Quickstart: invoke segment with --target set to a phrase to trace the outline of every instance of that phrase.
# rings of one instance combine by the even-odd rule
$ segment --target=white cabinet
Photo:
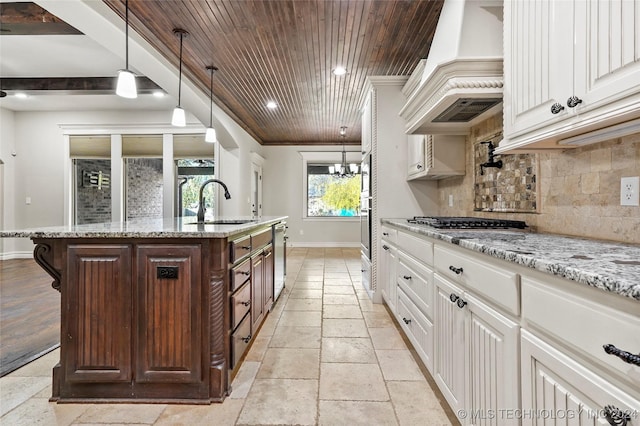
[[[382,253],[381,261],[378,273],[380,277],[379,282],[382,296],[393,313],[396,309],[397,297],[396,272],[397,264],[397,249],[389,242],[385,240],[382,240]]]
[[[471,294],[435,273],[436,295],[436,312],[434,320],[435,332],[435,362],[434,367],[435,379],[454,412],[464,411],[469,416],[460,416],[460,421],[464,424],[478,424],[490,418],[496,424],[510,424],[511,419],[495,414],[505,410],[517,410],[519,406],[518,356],[519,336],[519,325],[487,305]]]
[[[365,100],[362,110],[362,118],[361,123],[362,127],[361,132],[361,149],[363,156],[367,154],[371,151],[372,145],[372,137],[373,131],[372,127],[373,123],[372,117],[373,99],[372,91],[368,91]]]
[[[433,372],[433,344],[434,340],[433,335],[433,324],[411,301],[402,289],[398,289],[397,310],[396,310],[400,325],[413,345],[416,351],[424,363],[429,372]]]
[[[592,372],[568,356],[527,331],[522,331],[521,343],[522,371],[522,413],[534,413],[523,418],[523,425],[572,424],[578,425],[617,424],[631,426],[640,426],[640,401],[632,397],[607,381]],[[620,422],[624,417],[628,422]]]
[[[640,42],[640,0],[616,0],[584,1],[551,0],[547,1],[504,1],[504,138],[496,152],[514,152],[540,148],[567,148],[559,140],[583,134],[640,117],[640,54],[637,47]]]
[[[465,137],[457,135],[407,135],[408,148],[407,153],[407,180],[424,179],[441,179],[452,176],[459,176],[465,174]]]

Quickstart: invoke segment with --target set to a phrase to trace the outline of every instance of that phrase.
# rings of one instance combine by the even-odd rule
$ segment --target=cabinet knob
[[[459,299],[459,296],[455,295],[457,294],[451,293],[449,297],[450,301],[454,303]]]
[[[411,280],[412,278],[412,276],[407,275],[403,275],[403,278],[406,280]]]
[[[248,343],[251,340],[252,336],[250,333],[247,337],[241,338],[241,339],[244,343]]]
[[[604,414],[609,424],[613,426],[626,426],[631,420],[630,414],[619,409],[611,405],[604,406]]]
[[[385,250],[389,250],[389,247],[387,245],[383,245],[383,249]]]
[[[383,232],[382,235],[385,236],[389,236],[389,233],[385,232]]]
[[[407,325],[411,323],[411,319],[408,319],[403,317],[403,320]]]
[[[467,302],[460,298],[458,298],[456,304],[457,302],[457,306],[461,309],[465,307],[464,306],[468,303]]]
[[[567,102],[567,106],[571,108],[573,108],[578,105],[582,103],[583,101],[579,98],[575,96],[572,96],[568,98]]]
[[[419,170],[423,168],[424,167],[420,164],[419,164],[415,167]]]
[[[618,357],[625,362],[633,365],[640,366],[640,354],[635,354],[622,350],[611,344],[603,345],[604,351],[608,354],[614,355]]]
[[[459,275],[463,273],[463,267],[457,268],[450,264],[449,269],[457,275]]]
[[[248,300],[244,302],[241,302],[241,304],[248,307],[249,305],[250,307],[251,302],[252,301]]]
[[[553,114],[557,114],[564,110],[566,108],[559,103],[554,103],[551,107],[551,113]]]

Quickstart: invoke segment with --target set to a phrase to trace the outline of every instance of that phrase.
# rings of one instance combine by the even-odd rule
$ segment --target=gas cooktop
[[[453,217],[437,216],[427,217],[417,216],[407,220],[409,223],[416,224],[427,225],[435,228],[448,229],[507,229],[512,228],[523,229],[528,226],[524,221],[519,221],[471,217]]]

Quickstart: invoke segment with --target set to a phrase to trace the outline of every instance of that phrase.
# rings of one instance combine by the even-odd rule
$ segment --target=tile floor
[[[59,357],[57,350],[0,379],[0,425],[30,425],[233,425],[450,425],[450,411],[434,392],[432,382],[427,380],[384,306],[372,303],[361,286],[359,250],[353,249],[328,248],[322,249],[294,248],[289,251],[287,261],[287,286],[266,320],[232,384],[232,394],[223,403],[206,406],[153,404],[58,404],[47,402],[51,392],[51,369]]]

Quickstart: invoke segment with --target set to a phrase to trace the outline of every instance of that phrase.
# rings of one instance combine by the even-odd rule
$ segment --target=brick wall
[[[111,187],[97,188],[83,185],[83,171],[97,172],[101,171],[106,174],[111,174],[111,160],[87,159],[80,159],[75,161],[76,171],[76,196],[75,200],[76,216],[76,224],[98,223],[111,222]]]
[[[138,218],[162,218],[163,188],[162,159],[133,158],[126,160],[126,220]]]

